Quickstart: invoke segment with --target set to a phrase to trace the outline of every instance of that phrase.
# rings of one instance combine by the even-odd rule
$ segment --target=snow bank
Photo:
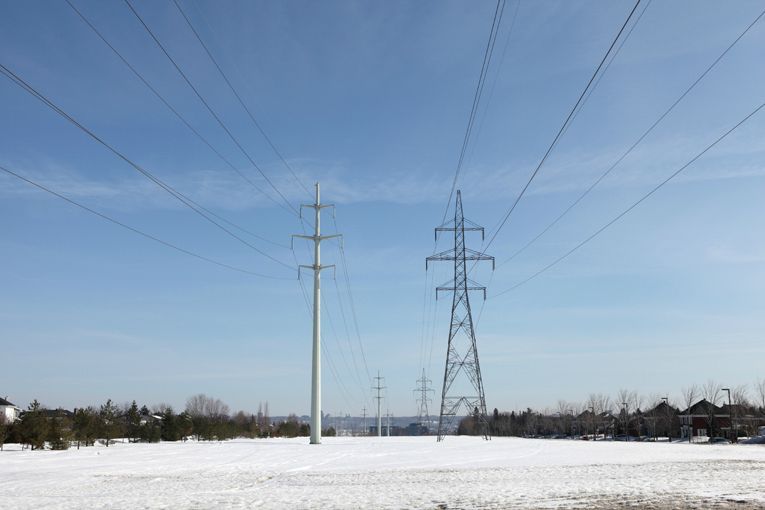
[[[238,440],[221,443],[175,443],[120,445],[54,452],[0,451],[0,489],[5,507],[17,509],[48,508],[328,508],[550,508],[558,507],[609,508],[619,504],[664,507],[726,505],[740,502],[739,508],[765,505],[765,449],[759,446],[567,441],[497,438],[487,442],[479,438],[449,437],[441,444],[431,437],[393,438],[325,438],[323,445],[309,445],[307,439]]]

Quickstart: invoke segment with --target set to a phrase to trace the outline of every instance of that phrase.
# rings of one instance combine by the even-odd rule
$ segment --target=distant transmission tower
[[[441,230],[454,232],[454,248],[426,258],[426,270],[430,261],[454,261],[454,279],[436,289],[436,298],[439,291],[453,291],[453,299],[451,319],[438,428],[438,441],[443,440],[460,408],[465,408],[467,415],[473,416],[484,438],[489,439],[487,412],[468,292],[480,289],[486,299],[486,289],[468,278],[467,271],[467,261],[491,260],[493,270],[495,258],[465,247],[465,231],[480,231],[483,239],[484,229],[463,217],[461,193],[458,189],[456,198],[454,219],[435,229],[436,238]],[[471,384],[466,388],[453,388],[453,382],[463,372]]]
[[[435,391],[428,386],[433,382],[430,379],[426,378],[424,367],[422,370],[422,377],[416,381],[418,385],[414,392],[419,393],[419,397],[416,400],[418,404],[418,422],[420,426],[429,430],[429,424],[430,420],[429,416],[428,403],[433,401],[429,397],[429,393]]]
[[[384,382],[384,378],[380,376],[378,370],[378,375],[374,378],[376,381],[376,385],[371,388],[377,391],[377,396],[372,398],[377,399],[377,436],[380,437],[382,436],[381,430],[382,424],[381,406],[381,402],[382,398],[381,391],[387,387],[381,385],[383,380]]]

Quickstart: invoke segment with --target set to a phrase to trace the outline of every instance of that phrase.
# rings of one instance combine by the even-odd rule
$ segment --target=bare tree
[[[756,403],[759,408],[760,412],[765,413],[765,377],[755,382]]]
[[[689,427],[689,432],[688,436],[689,442],[691,442],[693,433],[691,412],[691,408],[694,404],[699,395],[698,385],[694,384],[689,387],[682,388],[682,395],[683,403],[686,407],[687,413],[687,424]]]
[[[618,402],[616,403],[620,409],[620,415],[624,425],[624,432],[629,437],[629,425],[633,418],[638,418],[638,412],[643,404],[643,397],[639,395],[636,391],[631,391],[624,389],[620,389],[617,396]],[[638,435],[640,435],[640,424],[638,421],[637,426]]]
[[[558,424],[559,424],[558,431],[560,433],[570,433],[570,412],[571,408],[568,402],[562,399],[557,402],[558,409],[557,413],[559,417]]]
[[[748,390],[746,385],[739,385],[732,389],[731,396],[732,404],[743,407],[751,407],[751,403],[749,399]]]
[[[744,385],[739,385],[731,390],[731,406],[730,411],[731,427],[733,431],[733,436],[737,441],[738,436],[738,432],[744,418],[745,412],[746,409],[751,407],[751,403],[748,396],[748,388]],[[753,435],[753,427],[747,426],[752,424],[744,423],[747,435]]]
[[[630,402],[631,392],[625,389],[620,389],[617,395],[617,400],[618,400],[617,404],[620,408],[624,407],[624,404],[629,404]]]
[[[270,437],[270,428],[269,405],[266,400],[265,405],[259,403],[257,418],[259,431],[260,431],[261,435]]]
[[[620,389],[617,395],[617,400],[616,404],[620,410],[619,412],[620,420],[622,423],[624,428],[623,432],[627,438],[629,435],[628,429],[629,423],[629,409],[631,397],[631,392],[625,389]]]
[[[185,410],[191,417],[203,417],[205,413],[205,407],[206,403],[209,398],[204,394],[197,394],[187,399]]]
[[[224,402],[219,399],[208,396],[204,394],[197,394],[188,399],[186,405],[186,413],[191,417],[192,423],[197,440],[201,439],[211,440],[217,437],[219,440],[224,434],[224,426],[230,412],[229,408]]]
[[[598,429],[602,424],[602,415],[610,410],[611,402],[610,397],[603,394],[590,394],[586,405],[592,413],[591,419],[593,427],[593,432],[594,434],[593,439],[597,439]]]
[[[630,397],[630,401],[632,409],[643,411],[643,407],[646,400],[644,396],[640,394],[636,391],[632,391]]]
[[[711,379],[710,379],[703,385],[703,394],[706,401],[706,420],[708,427],[709,438],[715,437],[716,414],[717,408],[722,396],[722,386],[718,383]]]
[[[647,407],[649,407],[650,416],[645,417],[651,436],[655,441],[658,434],[658,424],[660,420],[663,422],[667,421],[665,412],[663,417],[657,414],[657,409],[663,401],[663,397],[658,394],[654,393],[647,398]]]
[[[703,395],[706,400],[714,405],[718,405],[722,396],[722,386],[718,383],[711,379],[710,379],[703,385]]]
[[[166,403],[162,402],[157,404],[153,405],[151,409],[153,414],[158,415],[162,415],[166,414],[168,410],[172,411],[172,406]]]

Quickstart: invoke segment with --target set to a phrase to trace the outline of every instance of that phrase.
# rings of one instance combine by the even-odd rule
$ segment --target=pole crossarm
[[[336,267],[334,264],[328,265],[322,265],[318,266],[312,265],[304,265],[302,264],[298,266],[298,280],[301,276],[301,268],[309,269],[313,271],[321,271],[325,269],[329,269],[329,268],[333,269],[333,278],[336,278]]]
[[[297,238],[321,242],[321,241],[334,238],[341,238],[344,236],[341,234],[335,234],[322,236],[320,235],[311,235],[293,234],[291,237],[291,249],[294,248],[294,238]]]
[[[320,210],[326,208],[333,208],[333,218],[334,216],[334,211],[335,205],[333,204],[302,204],[300,205],[301,215],[302,213],[302,208],[310,208],[316,210]]]

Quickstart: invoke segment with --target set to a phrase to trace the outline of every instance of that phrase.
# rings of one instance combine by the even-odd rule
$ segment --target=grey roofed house
[[[0,398],[0,415],[4,415],[7,422],[12,422],[18,419],[21,412],[21,409],[9,401],[5,398]]]

